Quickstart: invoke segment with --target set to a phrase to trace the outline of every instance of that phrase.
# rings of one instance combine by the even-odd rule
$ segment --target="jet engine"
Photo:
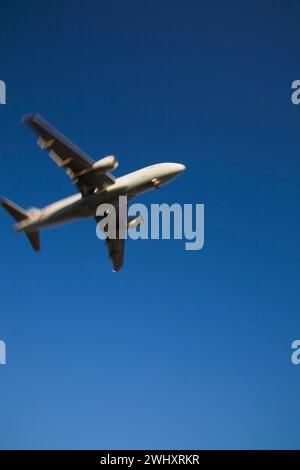
[[[132,217],[128,217],[128,220],[127,225],[128,229],[136,228],[140,226],[143,222],[144,221],[142,216],[130,216]]]
[[[92,167],[91,171],[100,171],[104,173],[108,171],[113,170],[118,167],[118,162],[115,156],[111,155],[113,156],[108,156],[101,159],[94,163],[93,167]]]

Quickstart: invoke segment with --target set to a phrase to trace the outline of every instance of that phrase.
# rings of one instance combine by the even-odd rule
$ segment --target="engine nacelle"
[[[111,155],[113,156],[108,156],[101,159],[94,163],[93,168],[92,166],[92,171],[98,171],[105,172],[110,170],[114,170],[118,165],[118,161],[117,161],[115,156]]]
[[[128,229],[131,229],[139,227],[144,221],[142,216],[140,215],[138,216],[134,216],[128,217],[127,225]]]

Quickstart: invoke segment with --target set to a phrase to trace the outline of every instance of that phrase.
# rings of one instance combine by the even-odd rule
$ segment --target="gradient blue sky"
[[[112,273],[104,244],[96,238],[94,220],[79,222],[42,233],[42,253],[36,256],[23,235],[11,235],[11,218],[1,210],[0,229],[0,339],[6,340],[8,365],[0,367],[0,448],[299,448],[299,403],[300,367],[291,365],[291,341],[300,338],[300,239],[300,106],[291,105],[291,81],[299,79],[300,3],[292,0],[220,1],[75,1],[10,1],[1,2],[0,53],[0,78],[7,83],[7,104],[0,107],[0,192],[25,207],[42,205],[75,192],[71,182],[36,145],[32,132],[18,123],[25,112],[39,112],[94,158],[114,153],[120,161],[116,176],[156,162],[171,161],[186,163],[187,171],[169,186],[140,198],[137,202],[205,203],[205,248],[198,252],[185,252],[183,241],[128,241],[125,268],[117,275]]]

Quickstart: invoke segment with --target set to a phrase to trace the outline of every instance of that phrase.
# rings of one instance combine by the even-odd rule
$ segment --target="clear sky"
[[[139,198],[136,202],[205,203],[205,248],[198,252],[185,252],[183,241],[128,241],[124,269],[118,274],[112,274],[104,243],[96,238],[94,220],[79,222],[42,233],[42,252],[36,255],[23,235],[11,235],[11,218],[2,210],[0,214],[0,338],[7,343],[7,365],[0,367],[0,448],[191,448],[299,448],[299,404],[300,366],[291,365],[291,342],[300,338],[300,217],[300,107],[291,104],[291,81],[299,79],[300,3],[292,0],[196,1],[17,1],[1,2],[0,53],[0,78],[7,84],[7,104],[0,107],[0,192],[24,207],[42,206],[76,191],[66,175],[36,146],[34,135],[19,122],[25,112],[39,112],[94,158],[115,153],[121,163],[115,174],[120,175],[151,164],[169,160],[186,164],[187,171],[168,186]]]

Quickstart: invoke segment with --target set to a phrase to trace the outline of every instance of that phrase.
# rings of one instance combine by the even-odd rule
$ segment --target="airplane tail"
[[[29,212],[23,209],[11,201],[3,197],[0,202],[0,203],[13,218],[19,223],[25,220],[30,219],[30,215]],[[40,238],[39,231],[29,232],[24,232],[32,246],[35,251],[40,251]],[[18,232],[18,225],[17,223],[16,228]]]

